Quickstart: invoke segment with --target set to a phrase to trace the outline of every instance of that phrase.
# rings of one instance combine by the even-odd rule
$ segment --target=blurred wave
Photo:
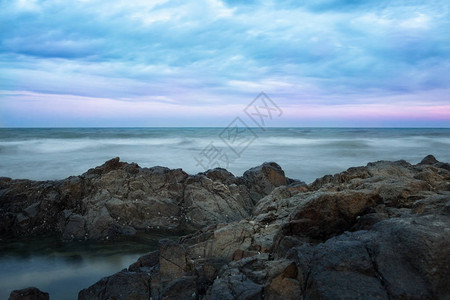
[[[426,154],[432,154],[442,161],[450,161],[450,129],[320,128],[281,128],[251,129],[257,137],[238,158],[219,137],[224,128],[59,128],[37,129],[9,129],[1,128],[0,133],[0,175],[15,178],[26,178],[38,180],[59,179],[83,173],[90,168],[94,167],[113,157],[120,156],[123,161],[135,162],[144,167],[159,165],[175,168],[182,168],[190,174],[204,171],[194,158],[211,143],[217,148],[230,154],[232,161],[227,168],[236,175],[241,175],[244,171],[265,161],[275,161],[281,165],[289,177],[296,178],[309,182],[320,176],[340,172],[352,166],[363,165],[370,161],[403,159],[417,164]]]

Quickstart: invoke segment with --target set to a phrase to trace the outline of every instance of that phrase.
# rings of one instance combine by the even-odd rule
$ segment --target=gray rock
[[[49,294],[45,292],[43,292],[38,289],[34,287],[30,287],[24,289],[12,291],[10,295],[9,300],[49,300]]]
[[[220,300],[247,299],[262,299],[263,286],[254,282],[245,275],[240,272],[237,269],[231,268],[225,270],[222,275],[218,279],[214,281],[210,293],[210,300]]]
[[[433,155],[428,155],[418,164],[421,165],[431,165],[435,164],[439,162]]]
[[[129,300],[134,300],[149,299],[151,295],[150,284],[149,282],[151,278],[149,273],[143,272],[132,272],[125,269],[109,277],[105,277],[90,287],[79,292],[78,297],[79,300],[93,300],[106,299]]]
[[[53,233],[65,239],[111,239],[119,235],[133,234],[137,231],[151,231],[179,233],[201,228],[205,225],[237,221],[250,216],[253,207],[252,192],[269,193],[276,186],[286,183],[283,171],[274,163],[255,168],[245,175],[246,179],[238,178],[223,169],[214,169],[191,177],[180,169],[171,170],[163,167],[141,168],[137,165],[120,162],[117,157],[95,168],[89,170],[80,176],[74,176],[58,181],[44,181],[14,180],[0,177],[0,236],[35,236]],[[263,181],[261,187],[254,191],[252,186],[259,177]]]
[[[254,203],[263,197],[269,194],[274,188],[288,184],[287,178],[285,176],[284,172],[279,165],[273,162],[267,162],[259,166],[251,169],[247,171],[243,174],[242,180],[250,191],[250,195]]]
[[[66,225],[63,233],[62,238],[66,240],[73,239],[81,239],[85,238],[86,234],[85,225],[85,218],[78,214],[73,214],[68,217],[68,221]]]

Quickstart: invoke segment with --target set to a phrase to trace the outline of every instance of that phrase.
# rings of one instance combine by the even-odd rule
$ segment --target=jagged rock
[[[38,289],[34,287],[30,287],[24,289],[12,291],[9,297],[9,300],[49,300],[49,294],[45,292],[43,292]]]
[[[203,175],[198,175],[189,179],[185,188],[183,208],[186,213],[186,218],[198,227],[202,227],[209,224],[220,223],[225,223],[242,219],[249,216],[253,206],[246,189],[233,183],[229,185],[226,185],[220,181],[215,181]]]
[[[238,180],[234,175],[225,169],[221,168],[214,168],[216,169],[212,169],[205,172],[204,175],[214,181],[217,181],[227,185],[233,184],[237,184],[237,180]]]
[[[242,178],[245,184],[248,188],[250,192],[250,195],[254,203],[255,203],[261,198],[269,194],[276,187],[280,186],[287,185],[288,182],[285,176],[284,172],[279,165],[273,162],[266,162],[260,166],[253,168],[249,170],[244,173]]]
[[[109,239],[121,235],[133,234],[137,231],[153,231],[179,233],[201,228],[206,225],[236,221],[249,217],[253,208],[253,200],[260,196],[251,195],[256,191],[262,195],[270,192],[276,186],[286,182],[283,172],[279,166],[273,163],[264,165],[251,170],[244,178],[238,178],[224,169],[215,169],[191,176],[179,169],[172,170],[164,167],[141,168],[136,164],[121,163],[117,157],[95,168],[89,170],[84,174],[57,181],[44,181],[14,180],[0,177],[0,236],[33,236],[53,233],[65,239]],[[260,190],[253,190],[252,186],[258,178],[262,179]]]
[[[421,165],[432,165],[438,163],[438,160],[432,155],[428,155],[418,164]]]

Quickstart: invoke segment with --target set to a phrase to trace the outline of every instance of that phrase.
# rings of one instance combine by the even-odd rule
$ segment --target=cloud
[[[377,102],[392,96],[413,97],[449,89],[450,77],[449,4],[446,0],[414,1],[393,0],[387,1],[345,1],[341,0],[299,1],[229,1],[212,0],[190,1],[107,1],[93,0],[75,1],[69,5],[61,1],[20,0],[14,1],[0,0],[0,90],[30,91],[29,98],[36,97],[33,93],[78,96],[90,99],[104,98],[113,101],[143,102],[147,99],[158,99],[162,102],[181,103],[186,106],[233,105],[244,105],[262,90],[278,98],[282,105],[299,106],[309,103],[336,105],[352,105],[361,100]],[[427,100],[431,106],[437,105],[431,97]],[[449,97],[440,92],[445,102]]]

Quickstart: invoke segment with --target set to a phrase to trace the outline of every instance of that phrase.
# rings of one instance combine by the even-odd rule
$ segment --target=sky
[[[357,127],[450,127],[450,0],[374,0],[236,1],[206,0],[188,1],[100,0],[0,0],[0,127],[63,127],[226,126],[236,117],[245,116],[244,110],[263,90],[282,111],[282,115],[271,120],[270,126]]]

